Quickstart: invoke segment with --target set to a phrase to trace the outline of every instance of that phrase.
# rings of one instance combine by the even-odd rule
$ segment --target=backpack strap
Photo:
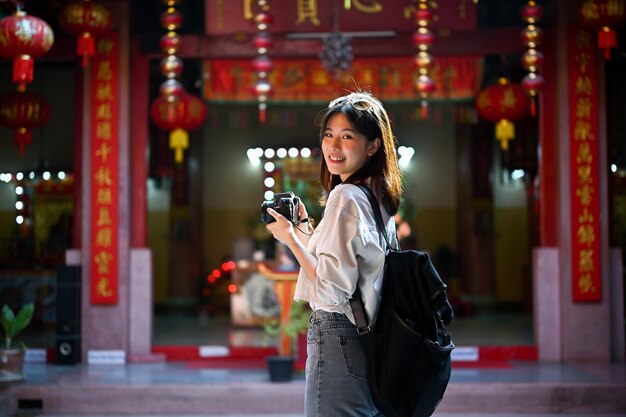
[[[357,288],[349,301],[354,316],[358,334],[363,335],[369,334],[372,330],[367,318],[360,291],[357,284]],[[369,201],[373,211],[378,230],[383,236],[387,244],[387,248],[390,248],[390,243],[386,231],[382,215],[377,199],[368,187],[362,184],[356,184],[366,195]]]
[[[391,247],[387,234],[382,215],[377,199],[373,193],[368,187],[363,184],[356,184],[366,195],[369,201],[373,211],[378,230],[383,235],[384,239],[387,244],[387,248]]]
[[[357,285],[355,292],[349,301],[352,310],[356,325],[358,334],[361,335],[369,334],[372,330],[367,318],[365,310],[359,289]]]

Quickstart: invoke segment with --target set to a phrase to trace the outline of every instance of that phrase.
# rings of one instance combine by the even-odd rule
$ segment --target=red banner
[[[570,194],[571,204],[573,301],[578,302],[590,302],[601,301],[601,275],[599,211],[599,198],[598,99],[598,77],[597,66],[598,60],[595,36],[592,32],[571,25],[568,34],[568,53],[570,140]]]
[[[268,29],[270,33],[329,32],[334,30],[337,22],[342,32],[357,32],[390,31],[403,32],[416,30],[417,26],[414,15],[415,10],[419,4],[420,0],[391,1],[379,0],[295,0],[291,1],[269,2],[269,12],[273,17],[273,22]],[[261,10],[256,5],[256,0],[205,0],[205,11],[206,33],[210,35],[227,35],[257,32],[251,18]],[[475,30],[476,26],[477,6],[472,0],[450,0],[437,3],[438,7],[432,9],[434,17],[429,25],[431,29]]]
[[[98,40],[96,54],[91,62],[92,80],[92,98],[91,193],[91,304],[116,304],[118,300],[118,217],[119,203],[118,198],[119,134],[118,125],[119,121],[118,106],[119,87],[118,76],[118,37],[116,32],[109,36]]]
[[[408,57],[360,58],[354,60],[351,71],[338,80],[333,79],[317,58],[301,59],[274,59],[274,68],[268,78],[274,90],[271,100],[275,102],[295,102],[328,101],[337,96],[356,89],[357,84],[362,89],[371,91],[375,95],[383,100],[419,100],[414,84],[417,74],[409,56]],[[203,94],[205,99],[211,101],[255,101],[256,97],[252,89],[257,76],[252,69],[250,59],[206,60],[204,66],[205,80]],[[480,86],[482,74],[482,59],[478,57],[437,57],[429,73],[437,88],[431,95],[431,100],[452,99],[472,99]]]

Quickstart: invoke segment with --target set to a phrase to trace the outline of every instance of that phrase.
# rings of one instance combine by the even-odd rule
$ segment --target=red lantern
[[[273,16],[268,13],[263,12],[256,14],[253,18],[258,30],[263,31],[267,30],[269,26],[273,23]]]
[[[206,106],[202,100],[195,96],[187,93],[184,93],[172,101],[168,101],[166,97],[160,95],[153,103],[151,109],[151,115],[154,122],[160,129],[170,131],[170,148],[175,149],[175,160],[178,164],[183,161],[183,151],[188,148],[189,141],[187,132],[195,130],[201,127],[204,123],[207,117],[207,110]]]
[[[412,39],[413,43],[420,51],[424,51],[428,49],[433,44],[434,40],[434,35],[429,29],[422,27],[417,30],[413,35]]]
[[[534,1],[530,0],[529,3],[523,6],[520,13],[522,20],[529,24],[535,24],[539,22],[543,16],[543,8]]]
[[[0,125],[15,130],[14,137],[14,144],[18,147],[20,156],[24,155],[24,150],[25,146],[31,143],[32,137],[30,129],[40,127],[46,124],[50,118],[51,114],[51,107],[48,101],[44,97],[37,94],[26,92],[18,92],[12,91],[0,95]]]
[[[174,78],[183,73],[184,65],[181,59],[174,55],[169,55],[162,59],[160,63],[160,70],[161,74],[168,78]]]
[[[265,78],[269,72],[273,69],[273,63],[270,58],[265,55],[258,55],[252,62],[252,68],[260,77]]]
[[[253,44],[259,54],[265,54],[273,45],[273,41],[272,37],[268,34],[264,32],[260,32],[255,35],[253,39]]]
[[[625,0],[583,0],[579,10],[579,15],[582,23],[587,27],[593,29],[598,30],[598,47],[604,50],[605,59],[610,59],[611,49],[617,47],[617,35],[614,28],[622,25],[625,18]]]
[[[521,82],[521,86],[527,91],[529,95],[533,98],[542,90],[545,84],[544,78],[539,74],[532,72],[524,77]],[[534,100],[531,100],[531,113],[534,117],[534,111],[533,107],[534,103]]]
[[[89,58],[95,54],[95,37],[100,37],[106,35],[110,30],[112,26],[112,16],[108,9],[102,5],[90,0],[74,0],[66,5],[60,12],[60,24],[66,32],[79,37],[77,45],[77,54],[83,57],[82,61],[83,67],[87,67]]]
[[[13,82],[18,84],[18,91],[24,91],[27,83],[31,82],[33,78],[34,66],[34,59],[46,53],[52,47],[54,40],[54,35],[52,30],[46,22],[38,18],[28,15],[22,11],[17,11],[16,13],[0,20],[0,56],[13,60]]]
[[[178,29],[182,26],[183,22],[183,15],[178,11],[172,7],[171,7],[161,14],[161,26],[165,28],[166,30],[170,31],[174,31]]]
[[[509,82],[506,78],[500,78],[498,84],[488,87],[478,94],[476,105],[479,115],[486,120],[492,122],[496,122],[496,138],[500,141],[501,149],[505,151],[508,150],[508,141],[515,138],[513,121],[518,120],[526,116],[529,110],[529,100],[528,96],[522,88]]]

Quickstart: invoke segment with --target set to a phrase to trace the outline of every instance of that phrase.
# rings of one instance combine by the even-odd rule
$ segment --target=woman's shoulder
[[[333,206],[346,209],[356,215],[360,208],[369,206],[369,201],[365,193],[355,184],[338,184],[331,192],[327,201],[327,206]]]

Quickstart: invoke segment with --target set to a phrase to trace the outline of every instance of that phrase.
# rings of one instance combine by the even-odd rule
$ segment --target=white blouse
[[[301,268],[293,299],[308,301],[313,310],[320,310],[343,313],[355,324],[349,301],[358,284],[369,321],[374,322],[378,309],[383,277],[386,243],[383,237],[378,231],[370,203],[363,191],[353,184],[340,184],[333,189],[328,197],[323,217],[310,239],[307,250],[315,256],[318,262],[315,280],[311,280]],[[393,247],[397,247],[395,222],[381,205],[383,217],[389,241]]]

